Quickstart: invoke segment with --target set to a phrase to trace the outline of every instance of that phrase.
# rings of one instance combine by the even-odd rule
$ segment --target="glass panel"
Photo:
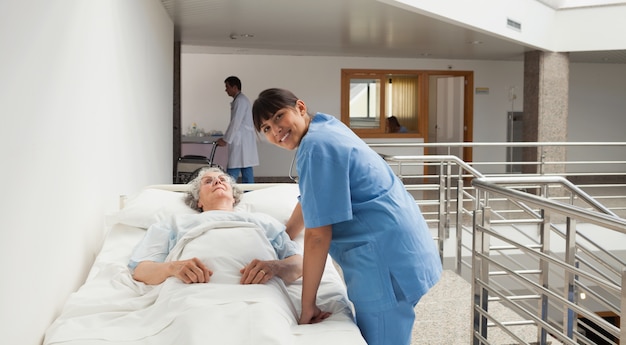
[[[349,106],[350,128],[380,128],[380,80],[376,79],[360,79],[350,79],[350,101]]]

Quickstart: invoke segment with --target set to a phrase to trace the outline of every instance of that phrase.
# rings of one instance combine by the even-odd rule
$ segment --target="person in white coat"
[[[241,183],[254,183],[254,178],[253,167],[259,165],[259,161],[257,147],[257,139],[252,117],[251,103],[247,97],[241,91],[241,82],[239,78],[235,76],[231,76],[225,79],[225,90],[228,95],[233,98],[231,105],[231,112],[229,125],[223,137],[217,140],[219,146],[228,146],[228,156],[227,173],[237,180],[241,174]]]

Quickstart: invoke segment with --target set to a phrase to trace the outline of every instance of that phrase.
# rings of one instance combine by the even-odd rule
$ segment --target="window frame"
[[[351,79],[375,79],[379,80],[381,86],[379,91],[380,107],[379,111],[380,115],[379,123],[379,127],[375,128],[351,128],[359,137],[366,138],[424,138],[427,122],[422,116],[418,115],[417,120],[418,121],[417,132],[399,133],[388,133],[385,131],[387,114],[385,110],[388,102],[387,98],[386,85],[390,76],[397,75],[407,76],[405,75],[416,76],[418,79],[418,114],[427,114],[427,103],[423,98],[428,95],[424,91],[427,86],[427,80],[424,82],[428,76],[425,71],[412,70],[361,69],[341,69],[341,121],[350,128],[350,83]]]
[[[431,76],[463,76],[465,81],[464,112],[463,116],[465,129],[464,140],[471,142],[473,138],[473,71],[434,70],[378,69],[341,69],[341,121],[354,131],[360,138],[420,138],[426,141],[428,137],[429,105],[429,81]],[[418,77],[418,101],[417,132],[399,133],[385,133],[386,117],[385,108],[387,103],[385,87],[380,87],[380,123],[378,128],[354,128],[350,127],[350,79],[379,79],[382,83],[394,75],[402,76],[409,75]]]

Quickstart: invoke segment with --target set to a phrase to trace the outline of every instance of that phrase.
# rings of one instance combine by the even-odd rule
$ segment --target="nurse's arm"
[[[304,222],[302,212],[301,204],[298,202],[294,208],[290,217],[286,224],[286,232],[293,241],[301,232],[304,228]]]
[[[316,304],[316,297],[325,266],[332,237],[332,225],[322,226],[322,227],[306,229],[304,243],[303,273],[302,302],[302,313],[299,323],[302,324],[319,322],[331,315],[326,312],[320,311]]]

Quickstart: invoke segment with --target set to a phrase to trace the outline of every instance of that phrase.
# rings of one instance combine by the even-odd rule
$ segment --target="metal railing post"
[[[539,171],[538,170],[539,175],[543,175],[544,174],[545,160],[545,153],[544,146],[540,146],[542,145],[538,146],[540,158]]]
[[[485,312],[488,312],[488,290],[482,287],[479,281],[485,284],[489,283],[489,263],[485,260],[481,259],[479,254],[489,257],[489,235],[478,229],[479,227],[488,228],[490,223],[490,208],[487,206],[480,210],[474,211],[474,229],[472,257],[473,257],[472,268],[473,272],[472,277],[472,290],[474,298],[474,308],[478,308]],[[477,334],[484,339],[487,339],[488,319],[479,312],[474,309],[473,316],[473,323],[474,331],[472,336],[474,345],[482,344],[481,339],[474,334]]]
[[[446,180],[444,172],[444,162],[442,161],[439,167],[439,185],[438,189],[439,193],[438,200],[438,236],[440,240],[439,243],[439,252],[443,261],[444,253],[444,246],[443,242],[446,237],[445,226],[445,216],[446,196],[445,192],[446,186],[445,187]]]
[[[624,314],[626,310],[626,287],[626,272],[626,267],[622,267],[622,300],[620,306],[620,314],[619,335],[620,343],[622,344],[626,342],[626,318]]]
[[[545,209],[540,210],[542,221],[540,225],[541,253],[550,255],[550,215],[546,213]],[[541,285],[545,290],[549,290],[549,275],[550,269],[549,262],[543,259],[539,259],[540,281]],[[549,302],[548,297],[544,291],[541,294],[539,310],[540,312],[540,317],[542,321],[548,322]],[[546,345],[547,335],[546,330],[542,327],[538,335],[538,344],[542,345]]]
[[[445,196],[445,230],[446,228],[445,238],[448,239],[449,235],[450,217],[452,185],[452,161],[445,161],[446,168],[445,179],[446,180],[445,185],[446,185]]]
[[[456,197],[457,201],[456,222],[456,273],[461,276],[462,246],[462,237],[463,217],[464,195],[464,190],[463,192],[464,185],[462,175],[462,169],[460,169],[460,175],[457,181],[457,190]]]
[[[569,217],[567,217],[566,222],[565,247],[565,251],[564,262],[570,265],[576,266],[575,258],[576,252],[576,220]],[[577,291],[575,284],[576,276],[571,272],[565,270],[564,277],[565,294],[564,298],[573,303],[576,304],[578,299],[577,296]],[[564,307],[564,322],[563,327],[568,338],[573,338],[573,331],[576,320],[576,316],[573,310],[567,307]]]

